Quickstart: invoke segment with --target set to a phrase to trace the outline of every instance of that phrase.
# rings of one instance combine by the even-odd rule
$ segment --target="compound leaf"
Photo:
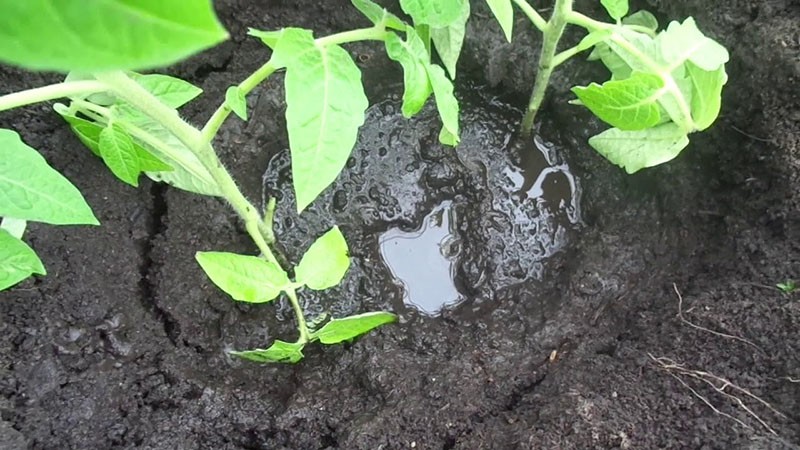
[[[427,25],[433,28],[441,28],[446,27],[457,21],[462,14],[463,4],[469,0],[400,0],[400,5],[404,12],[413,18],[415,25]]]
[[[397,320],[396,315],[386,312],[371,312],[338,319],[333,319],[313,334],[311,338],[317,338],[322,344],[335,344],[350,340],[366,333],[382,325],[391,323]]]
[[[236,86],[231,86],[226,90],[225,102],[238,117],[247,122],[247,104],[245,96],[241,90]]]
[[[314,290],[323,290],[337,285],[342,280],[350,265],[347,243],[339,228],[335,226],[314,242],[306,252],[295,269],[296,280]]]
[[[10,234],[7,230],[0,228],[0,291],[4,290],[20,282],[34,274],[46,275],[46,271],[42,263],[34,251],[26,243]]]
[[[349,54],[338,45],[319,46],[307,30],[285,29],[283,35],[277,43],[273,55],[273,60],[286,67],[285,86],[287,107],[286,118],[291,153],[293,181],[296,196],[298,212],[302,212],[317,196],[333,182],[344,167],[355,144],[359,128],[363,124],[368,103],[361,81],[361,73]]]
[[[0,0],[0,41],[5,42],[0,48],[0,61],[35,70],[49,70],[67,72],[72,70],[95,71],[123,69],[133,70],[165,66],[175,63],[226,39],[228,35],[216,17],[211,2],[206,0]]]
[[[351,3],[374,24],[376,25],[383,22],[387,28],[389,28],[401,31],[405,29],[406,25],[402,20],[379,5],[370,0],[351,0]]]
[[[640,130],[652,127],[660,121],[660,109],[658,101],[662,94],[663,80],[658,75],[637,72],[623,80],[606,82],[601,85],[593,83],[586,87],[574,87],[572,90],[584,105],[594,113],[600,119],[622,130]]]
[[[449,25],[441,28],[431,28],[430,35],[435,48],[452,79],[456,78],[457,63],[460,56],[464,41],[466,30],[466,26],[470,13],[470,5],[469,1],[463,1],[459,17]]]
[[[627,15],[629,8],[629,4],[628,0],[601,0],[601,3],[608,13],[615,21],[619,21],[623,17]]]
[[[610,161],[623,168],[630,174],[634,173],[644,168],[655,166],[673,160],[688,145],[689,141],[685,131],[674,123],[670,122],[650,129],[634,131],[625,131],[614,128],[605,131],[589,139],[589,144]]]
[[[432,93],[432,89],[427,70],[429,57],[425,45],[416,32],[413,27],[409,26],[406,31],[406,42],[394,33],[390,33],[385,40],[385,44],[388,56],[402,65],[404,72],[404,88],[402,112],[406,118],[410,118],[421,110]]]
[[[196,259],[209,278],[221,289],[231,296],[234,300],[251,303],[264,303],[274,300],[290,283],[287,275],[280,267],[260,257],[223,252],[196,252]]]
[[[502,29],[506,38],[509,43],[512,41],[514,18],[513,6],[511,0],[486,0],[489,7]]]
[[[231,351],[230,354],[239,357],[255,362],[266,363],[296,363],[303,359],[302,350],[305,344],[297,343],[288,343],[277,339],[268,349],[258,349],[243,351]]]
[[[440,134],[440,140],[444,145],[457,146],[460,140],[459,133],[459,104],[453,93],[453,84],[446,76],[443,69],[437,65],[427,65],[428,74],[434,94],[437,108],[443,123],[443,128]]]
[[[79,191],[65,178],[51,167],[37,151],[23,143],[18,134],[10,130],[0,129],[0,216],[59,225],[78,224],[86,224],[95,225],[99,223]]]
[[[715,71],[729,60],[729,53],[722,45],[704,35],[698,28],[693,18],[689,17],[683,23],[671,22],[667,28],[656,37],[656,43],[661,61],[671,67],[678,67],[688,60],[704,70],[709,71]]]
[[[707,71],[702,69],[691,62],[687,62],[686,65],[687,72],[692,85],[691,106],[692,117],[698,131],[706,130],[718,117],[721,106],[721,95],[722,89],[727,81],[727,75],[725,71],[724,65],[713,71]]]

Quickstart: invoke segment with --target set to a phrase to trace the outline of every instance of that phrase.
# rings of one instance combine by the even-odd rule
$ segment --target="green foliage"
[[[339,284],[347,271],[350,265],[347,243],[338,227],[334,227],[314,242],[306,252],[295,270],[297,282],[305,285],[314,290],[324,290]]]
[[[395,315],[387,312],[371,312],[338,319],[333,319],[311,335],[322,343],[328,345],[337,344],[342,342],[351,340],[372,330],[382,325],[394,322],[397,318]]]
[[[247,110],[247,102],[244,93],[236,86],[230,86],[226,92],[225,100],[227,104],[238,117],[245,121],[248,119]]]
[[[406,33],[406,40],[404,41],[397,35],[392,33],[387,36],[385,43],[387,54],[391,59],[400,63],[404,71],[404,88],[402,112],[405,117],[410,118],[421,110],[433,92],[428,74],[429,58],[425,45],[412,26],[408,26]]]
[[[355,144],[359,128],[363,123],[368,102],[361,83],[361,73],[349,54],[338,45],[321,46],[316,44],[311,31],[299,29],[287,28],[275,45],[273,60],[277,65],[286,68],[285,86],[287,107],[286,117],[291,153],[293,182],[296,196],[298,212],[302,212],[318,195],[334,181],[343,168]]]
[[[133,139],[119,126],[112,123],[100,131],[98,142],[99,153],[103,160],[112,172],[122,181],[137,188],[139,175],[143,172],[150,171],[167,171],[172,170],[171,166],[161,161],[151,153],[134,143]]]
[[[787,281],[779,283],[776,284],[776,287],[782,292],[786,294],[790,294],[796,291],[798,288],[797,284],[792,280],[787,280]]]
[[[18,283],[34,274],[46,275],[46,271],[42,263],[34,251],[27,244],[4,229],[0,228],[0,291],[4,290]]]
[[[292,343],[276,340],[268,349],[256,349],[244,351],[231,351],[230,354],[236,356],[252,361],[262,363],[297,363],[304,357],[302,350],[305,344],[298,342]]]
[[[652,127],[660,122],[660,108],[658,102],[660,96],[664,94],[663,88],[664,84],[662,78],[652,74],[637,72],[622,80],[608,81],[601,85],[593,83],[587,87],[576,87],[572,89],[584,106],[591,110],[598,118],[622,130],[640,130]]]
[[[610,161],[622,167],[630,174],[634,173],[642,169],[667,162],[675,158],[689,143],[688,135],[675,123],[666,123],[652,128],[634,131],[626,131],[614,128],[605,131],[589,139],[589,144]]]
[[[24,144],[17,133],[10,130],[0,129],[0,217],[8,217],[57,225],[75,225],[80,224],[95,225],[99,223],[80,193],[68,180],[48,165],[42,156],[32,148]]]
[[[91,97],[84,99],[75,97],[68,107],[57,103],[54,108],[70,125],[74,133],[94,154],[102,158],[113,172],[124,181],[136,186],[139,172],[143,172],[150,178],[190,192],[212,196],[221,196],[220,190],[213,178],[191,149],[187,148],[180,140],[158,123],[130,104],[110,94],[104,94],[96,104]],[[203,93],[201,89],[183,80],[159,74],[143,75],[130,73],[131,77],[163,104],[172,108],[179,108]],[[120,139],[132,141],[133,150],[127,151],[136,155],[135,160],[131,155],[127,159],[131,164],[123,171],[113,154],[109,154],[109,161],[100,152],[100,134],[113,123],[117,134],[126,134]],[[94,111],[78,105],[79,100],[94,104]],[[88,121],[78,115],[94,118]],[[125,174],[132,171],[136,172],[136,176]]]
[[[229,37],[215,16],[210,0],[27,0],[0,0],[0,41],[7,43],[0,46],[0,61],[35,70],[69,71],[74,70],[95,71],[119,69],[137,70],[169,65],[219,43]]]
[[[629,8],[628,0],[600,0],[602,5],[606,10],[611,18],[612,18],[616,21],[620,21],[623,17],[627,15]]]
[[[377,4],[370,0],[351,0],[351,3],[375,25],[384,24],[388,28],[402,31],[406,29],[406,24],[396,16]]]
[[[287,274],[280,267],[259,257],[220,252],[197,252],[196,258],[208,277],[221,289],[228,294],[235,300],[250,303],[264,303],[274,300],[282,291],[290,286]]]
[[[445,27],[431,27],[430,34],[434,46],[451,78],[455,80],[457,63],[460,56],[464,41],[466,32],[466,25],[470,15],[470,2],[465,0],[462,4],[458,18]]]
[[[412,17],[415,25],[426,25],[432,28],[444,28],[449,26],[459,20],[463,13],[464,4],[469,0],[400,0],[401,7],[405,13]]]
[[[512,40],[514,19],[512,0],[486,0],[491,11],[497,20],[509,44]]]

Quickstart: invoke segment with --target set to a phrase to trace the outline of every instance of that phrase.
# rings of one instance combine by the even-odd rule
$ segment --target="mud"
[[[302,292],[307,313],[345,314],[375,309],[393,309],[402,320],[346,346],[308,348],[306,360],[295,366],[259,366],[228,358],[225,351],[256,346],[294,335],[291,311],[284,305],[247,306],[230,302],[206,280],[192,257],[197,250],[255,251],[238,221],[224,204],[145,182],[139,190],[120,184],[64,127],[46,104],[0,115],[0,125],[15,129],[82,190],[104,226],[94,228],[33,226],[27,235],[50,272],[0,296],[0,448],[65,449],[112,448],[173,449],[560,449],[615,448],[794,449],[800,444],[800,296],[780,294],[773,284],[800,276],[800,106],[797,26],[800,8],[789,0],[766,2],[640,1],[670,20],[694,15],[702,29],[724,43],[733,53],[721,119],[672,163],[628,177],[586,146],[586,139],[602,127],[584,111],[568,104],[567,71],[579,82],[600,78],[602,69],[575,60],[562,67],[540,119],[537,142],[522,142],[514,135],[531,79],[538,38],[519,18],[514,44],[507,45],[482,2],[477,2],[457,88],[463,107],[463,145],[456,153],[437,144],[438,123],[430,108],[410,122],[399,117],[400,77],[377,45],[353,45],[373,105],[345,174],[300,217],[292,209],[279,75],[251,94],[252,121],[229,120],[216,145],[250,199],[279,198],[277,230],[286,257],[296,262],[313,239],[335,223],[343,229],[354,260],[343,285],[323,293]],[[247,27],[306,26],[324,34],[365,25],[344,2],[256,2],[218,1],[218,10],[235,39],[170,71],[203,87],[206,95],[183,112],[194,123],[204,122],[230,85],[254,69],[269,53],[257,42],[243,37]],[[380,243],[434,229],[440,227],[428,246],[440,255],[447,270],[427,282],[425,306],[404,291],[400,273]],[[56,78],[1,70],[3,91],[44,84]],[[723,379],[748,391],[716,390],[701,377],[720,385]],[[577,9],[600,16],[592,2],[578,2]]]

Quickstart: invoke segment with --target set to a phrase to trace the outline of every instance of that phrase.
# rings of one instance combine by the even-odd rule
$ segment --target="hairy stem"
[[[530,136],[536,115],[541,105],[554,68],[554,59],[558,44],[562,36],[572,9],[572,0],[556,0],[553,13],[545,28],[542,45],[534,87],[527,110],[523,118],[521,131],[523,136]]]
[[[289,299],[296,317],[297,318],[299,335],[298,343],[304,344],[310,341],[310,335],[307,323],[301,306],[294,288],[286,290],[287,295]]]
[[[263,220],[259,212],[244,196],[229,173],[224,167],[210,144],[203,141],[201,132],[180,118],[177,111],[163,104],[149,92],[129,77],[124,72],[96,73],[96,78],[107,85],[115,94],[141,111],[166,128],[195,154],[217,184],[223,196],[231,205],[244,222],[246,229],[265,258],[278,265],[278,262],[268,244],[268,239],[275,239],[271,234],[267,236],[262,234],[262,226]]]
[[[38,103],[55,99],[87,95],[108,90],[107,86],[100,82],[92,80],[87,80],[83,81],[75,81],[59,83],[0,96],[0,111],[7,110],[31,104]]]

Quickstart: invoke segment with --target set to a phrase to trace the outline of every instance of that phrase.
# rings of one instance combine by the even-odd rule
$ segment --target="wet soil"
[[[216,146],[250,198],[279,197],[277,230],[285,255],[295,262],[316,235],[338,223],[352,249],[353,267],[341,287],[322,293],[303,293],[307,312],[341,314],[377,309],[397,311],[402,320],[345,346],[308,348],[304,362],[294,366],[260,366],[228,358],[225,350],[262,346],[272,339],[293,337],[291,313],[285,305],[245,306],[229,301],[207,281],[192,257],[197,250],[255,251],[236,218],[224,204],[146,182],[137,190],[117,182],[44,104],[0,116],[0,125],[15,129],[82,190],[104,226],[94,228],[33,226],[26,235],[47,266],[49,274],[0,295],[0,449],[141,449],[794,449],[800,444],[800,299],[774,289],[775,283],[800,276],[800,42],[798,38],[800,7],[790,0],[728,2],[640,1],[669,20],[693,15],[703,29],[726,45],[733,53],[721,118],[674,162],[629,177],[590,150],[585,140],[602,127],[584,111],[569,104],[567,72],[578,83],[603,76],[597,67],[574,60],[560,70],[540,120],[537,142],[521,142],[514,134],[531,78],[539,40],[519,18],[514,45],[506,44],[483,2],[476,2],[457,89],[463,105],[463,146],[456,152],[436,144],[437,120],[429,109],[410,122],[399,117],[399,73],[373,43],[350,46],[363,70],[372,107],[346,172],[307,212],[298,217],[291,209],[280,75],[251,95],[252,121],[229,120]],[[216,7],[235,39],[170,71],[203,87],[206,95],[186,108],[184,115],[198,124],[207,119],[228,86],[256,68],[268,52],[244,35],[247,27],[305,26],[324,34],[365,25],[342,0],[321,2],[226,0]],[[399,268],[386,246],[403,238],[405,255],[430,254],[442,267],[440,282]],[[44,84],[56,78],[2,69],[3,92]],[[594,2],[578,2],[577,8],[600,17]]]

